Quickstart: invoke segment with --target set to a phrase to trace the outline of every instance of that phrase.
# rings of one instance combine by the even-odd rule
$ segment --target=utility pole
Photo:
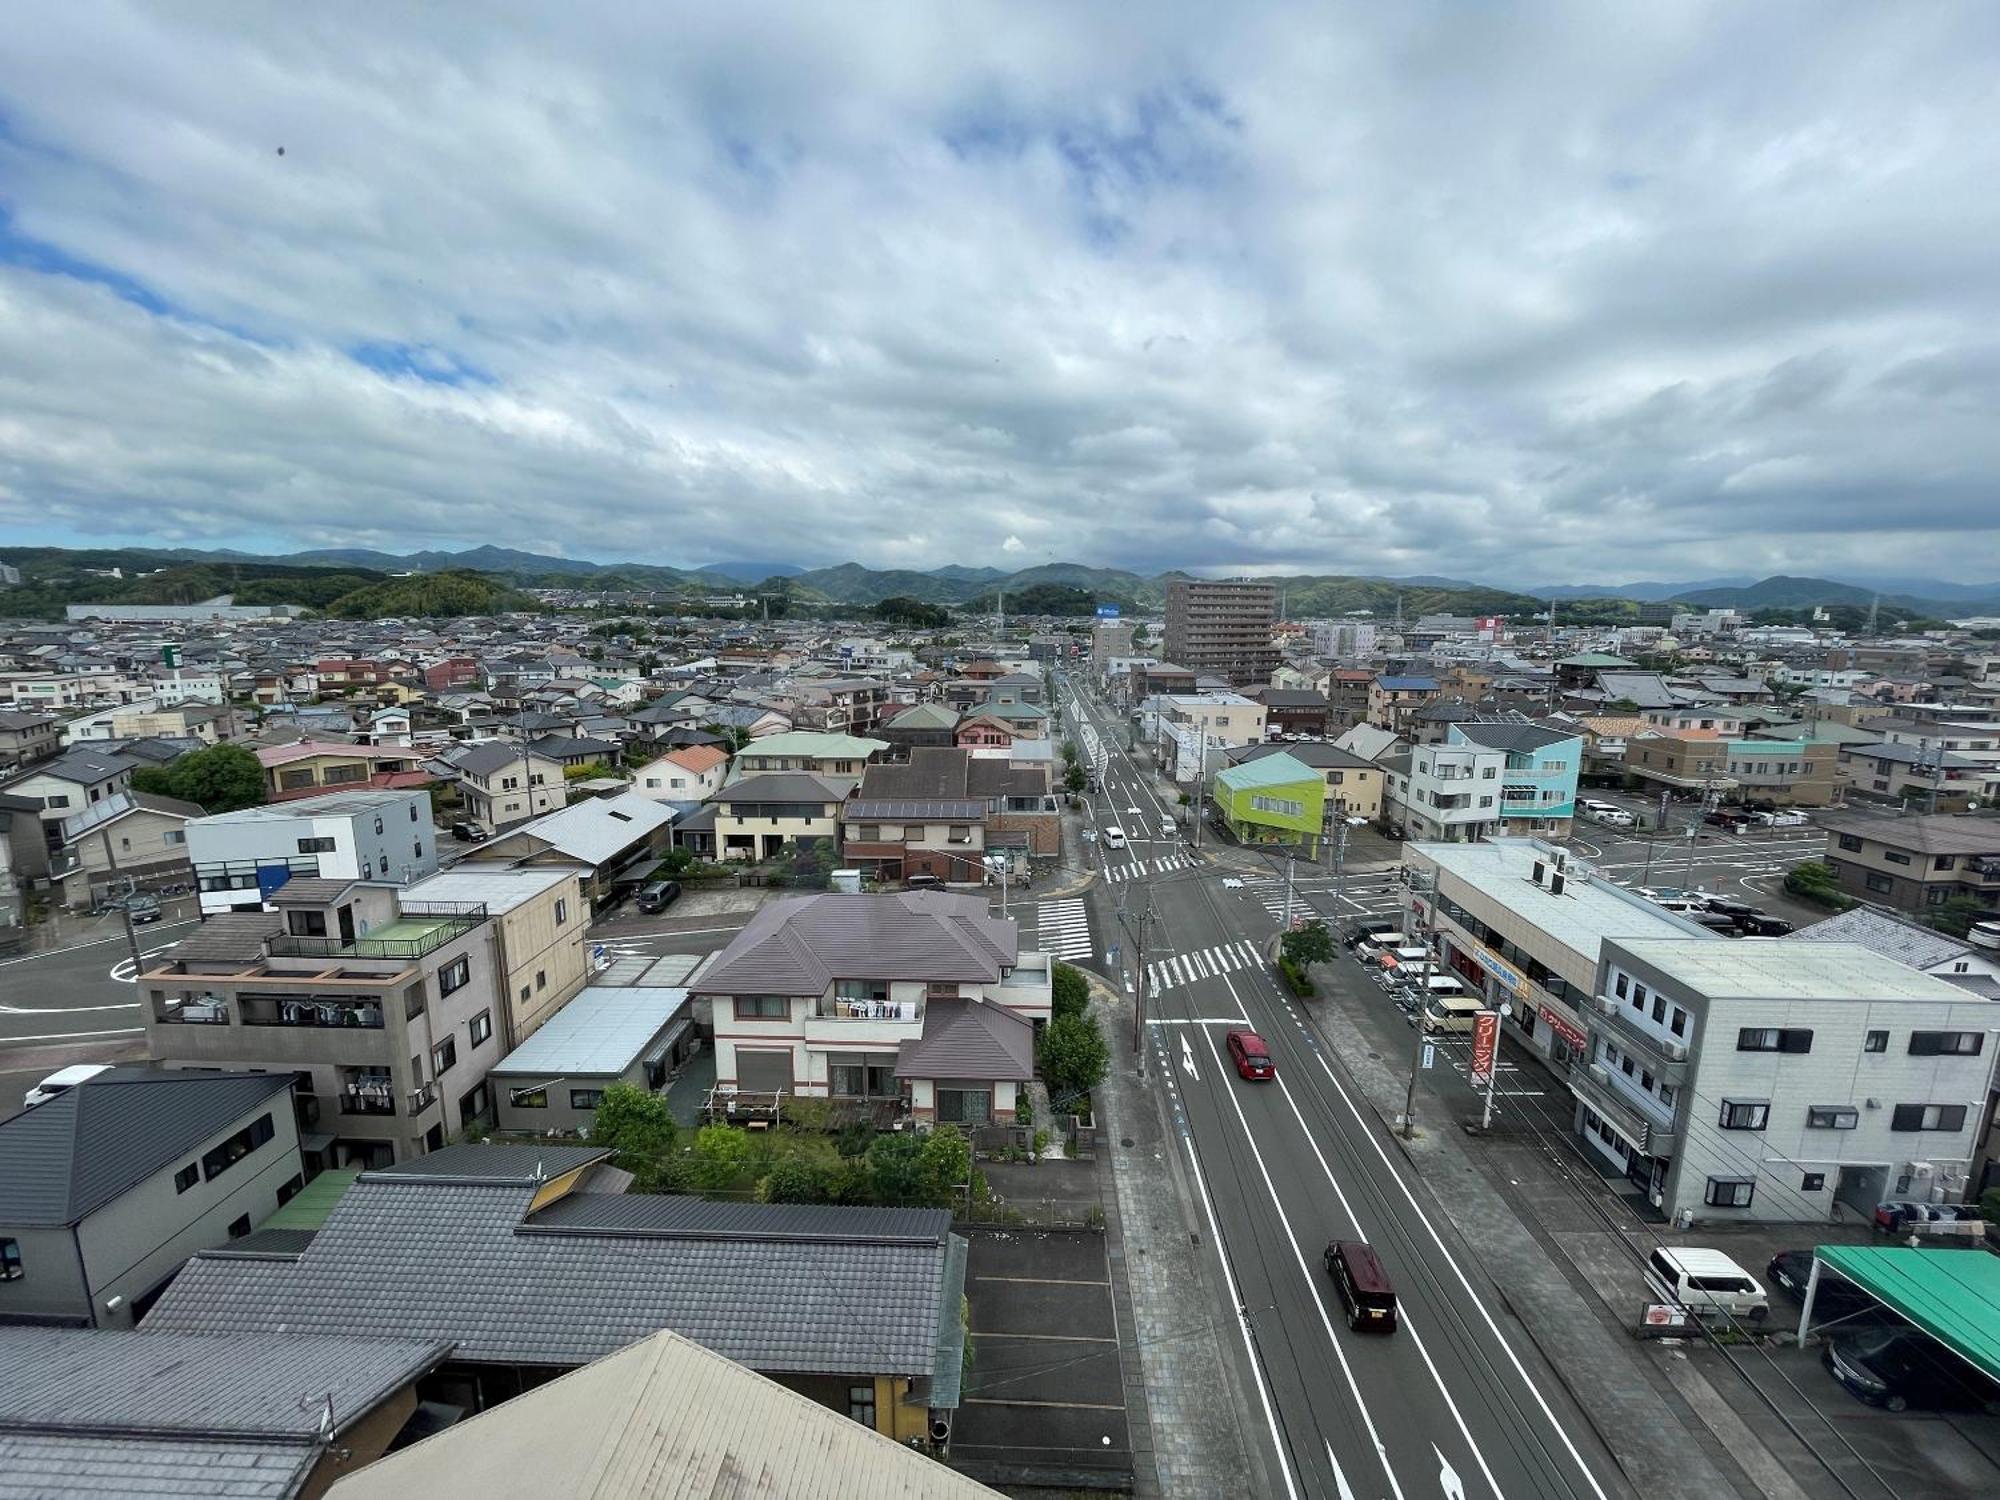
[[[1406,1092],[1406,1099],[1402,1130],[1403,1139],[1413,1138],[1417,1076],[1422,1067],[1427,1041],[1423,1024],[1424,1008],[1419,1006],[1415,1042]],[[1423,904],[1424,917],[1420,932],[1425,948],[1429,949],[1434,929],[1434,901]],[[1430,878],[1413,869],[1408,872],[1410,888],[1413,894],[1425,892],[1427,888],[1422,882]]]
[[[112,847],[109,830],[107,826],[99,831],[109,871],[115,883],[123,882],[125,903],[121,907],[124,931],[134,968],[134,982],[143,968],[142,959],[128,902],[136,889],[136,881],[122,878]]]
[[[1345,901],[1345,854],[1349,832],[1349,826],[1344,815],[1338,823],[1334,848],[1335,893],[1335,911],[1339,912]]]
[[[1285,906],[1283,930],[1289,933],[1293,924],[1293,885],[1295,858],[1288,855],[1286,869]]]
[[[1135,1054],[1137,1076],[1142,1080],[1146,1077],[1146,1054],[1144,1036],[1144,1028],[1147,987],[1146,940],[1149,926],[1153,916],[1151,891],[1149,887],[1147,907],[1139,914],[1136,944],[1134,990],[1134,1014],[1132,1043]]]

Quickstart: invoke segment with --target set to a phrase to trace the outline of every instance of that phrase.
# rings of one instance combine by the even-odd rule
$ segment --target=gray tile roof
[[[994,982],[1018,957],[1018,930],[1011,920],[992,917],[984,897],[928,891],[884,894],[827,893],[764,904],[722,952],[697,985],[703,993],[819,995],[837,978],[978,982]]]
[[[49,1433],[69,1429],[255,1437],[287,1436],[310,1440],[320,1429],[323,1398],[332,1396],[337,1431],[350,1425],[445,1357],[449,1346],[437,1340],[394,1336],[359,1337],[291,1332],[232,1336],[155,1330],[150,1324],[143,1330],[123,1331],[0,1326],[0,1365],[9,1375],[0,1385],[0,1429],[29,1427]],[[301,1411],[301,1392],[314,1397]]]
[[[1858,943],[1879,954],[1915,968],[1924,969],[1975,953],[1969,944],[1943,933],[1864,907],[1857,907],[1787,933],[1785,941]]]
[[[1544,749],[1579,737],[1571,733],[1551,729],[1534,724],[1479,722],[1458,724],[1458,732],[1463,738],[1483,746],[1517,752],[1528,752]]]
[[[1034,1076],[1033,1024],[1001,1006],[964,999],[928,1000],[922,1036],[900,1044],[896,1071],[898,1077],[1026,1081]]]
[[[176,962],[210,963],[237,960],[249,962],[262,956],[264,938],[282,933],[284,920],[277,913],[256,912],[218,914],[208,918],[179,942],[167,957]]]
[[[74,1223],[183,1157],[233,1123],[272,1108],[289,1108],[271,1101],[291,1088],[291,1074],[160,1072],[142,1068],[115,1068],[0,1123],[0,1224],[55,1226]]]
[[[532,1225],[629,1230],[651,1236],[748,1240],[805,1240],[818,1243],[941,1244],[950,1229],[950,1213],[937,1209],[820,1205],[793,1205],[714,1201],[686,1195],[579,1193],[567,1195],[533,1217]]]
[[[694,1238],[524,1223],[536,1191],[532,1184],[366,1173],[348,1190],[297,1263],[194,1256],[155,1307],[149,1331],[392,1333],[451,1341],[458,1361],[569,1366],[595,1359],[666,1327],[761,1372],[930,1374],[946,1255],[943,1244]]]
[[[496,740],[473,746],[452,758],[460,771],[484,777],[515,765],[531,753],[530,748],[517,742]]]
[[[894,800],[858,799],[848,803],[843,810],[844,821],[851,823],[859,819],[907,819],[934,818],[957,821],[984,820],[988,807],[984,800],[939,798],[935,799],[898,799]]]
[[[0,1496],[8,1500],[83,1500],[87,1497],[144,1497],[148,1500],[203,1500],[224,1494],[235,1500],[287,1500],[298,1493],[316,1463],[318,1449],[304,1442],[175,1438],[101,1437],[0,1431]]]
[[[720,806],[756,803],[837,803],[843,798],[848,782],[837,783],[811,773],[794,771],[750,773],[713,794],[709,800]]]
[[[298,878],[294,877],[276,890],[271,899],[273,905],[314,905],[334,902],[359,882],[348,878]]]

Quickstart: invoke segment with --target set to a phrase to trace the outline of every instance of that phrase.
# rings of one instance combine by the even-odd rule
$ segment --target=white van
[[[1127,844],[1127,837],[1122,828],[1115,826],[1109,826],[1103,830],[1102,841],[1106,847],[1114,849],[1124,848]]]
[[[1577,805],[1580,810],[1593,816],[1600,816],[1606,813],[1620,811],[1616,805],[1602,800],[1580,799]]]
[[[1636,824],[1636,819],[1632,813],[1616,808],[1611,808],[1594,815],[1597,821],[1605,826],[1615,828],[1633,828]]]
[[[64,1068],[49,1075],[27,1091],[24,1097],[24,1108],[31,1108],[56,1097],[108,1070],[110,1064],[81,1064]]]
[[[1440,993],[1427,996],[1422,1018],[1422,1029],[1427,1033],[1469,1033],[1474,1030],[1475,1019],[1485,1008],[1478,1000],[1462,992],[1458,994]]]
[[[1665,1302],[1711,1318],[1761,1322],[1769,1315],[1767,1290],[1727,1254],[1714,1249],[1697,1247],[1662,1247],[1652,1252],[1647,1259],[1646,1278],[1649,1287]]]

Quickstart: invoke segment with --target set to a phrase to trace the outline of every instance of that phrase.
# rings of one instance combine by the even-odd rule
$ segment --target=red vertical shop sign
[[[1484,1010],[1474,1017],[1470,1082],[1475,1086],[1483,1086],[1492,1080],[1496,1058],[1500,1017],[1496,1010]]]

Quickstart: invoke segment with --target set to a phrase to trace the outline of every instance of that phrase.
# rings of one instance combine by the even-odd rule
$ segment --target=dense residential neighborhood
[[[0,626],[5,731],[7,1059],[40,1101],[1,1123],[0,1339],[31,1365],[109,1381],[152,1349],[258,1362],[292,1339],[302,1371],[336,1338],[380,1365],[363,1453],[392,1452],[411,1413],[521,1408],[650,1339],[681,1339],[979,1480],[1028,1490],[1090,1476],[1148,1489],[1185,1456],[1128,1401],[1109,1448],[1080,1466],[1062,1433],[1092,1404],[1018,1354],[1006,1297],[1094,1245],[1140,1321],[1093,1355],[1082,1303],[1035,1336],[1136,1382],[1163,1423],[1188,1360],[1235,1360],[1224,1328],[1185,1352],[1143,1338],[1184,1297],[1130,1257],[1131,1214],[1153,1198],[1218,1206],[1225,1273],[1303,1319],[1318,1301],[1240,1241],[1266,1186],[1288,1221],[1313,1216],[1323,1164],[1225,1100],[1248,1069],[1227,1015],[1317,1112],[1326,1056],[1381,1058],[1347,1085],[1378,1112],[1321,1128],[1423,1140],[1463,1116],[1461,1155],[1527,1247],[1543,1213],[1520,1173],[1587,1201],[1606,1234],[1732,1256],[1761,1299],[1778,1249],[1881,1243],[1879,1223],[1938,1257],[1978,1243],[2000,1186],[1992,1012],[2000,993],[2000,654],[1968,628],[1886,636],[1768,630],[1743,616],[1604,627],[1539,616],[1284,621],[1270,587],[1219,579],[1168,594],[1165,617],[978,618],[872,636],[858,619],[713,620],[697,605],[572,597],[543,614],[363,622],[195,605]],[[1612,1320],[1641,1326],[1648,1306],[1760,1340],[1797,1320],[1762,1301],[1711,1308],[1662,1278],[1658,1252],[1590,1272]],[[775,1328],[757,1310],[793,1250],[813,1256],[820,1293]],[[20,1407],[0,1433],[52,1462],[83,1413]],[[1654,1356],[1635,1344],[1601,1390],[1538,1378],[1587,1416]],[[1288,1164],[1264,1186],[1218,1172],[1235,1136]],[[1194,1150],[1188,1176],[1115,1147],[1167,1128]],[[1438,1242],[1431,1271],[1403,1268],[1405,1302],[1482,1255]],[[259,1436],[299,1484],[319,1472],[282,1422]],[[1969,1333],[1885,1292],[1886,1306],[1952,1351]],[[1075,1248],[1039,1262],[1003,1226],[1038,1219]],[[165,1418],[149,1440],[197,1466],[221,1460]],[[70,953],[131,954],[106,985],[65,966]],[[1476,1360],[1484,1332],[1459,1325],[1451,1355]],[[1607,1452],[1636,1467],[1644,1446],[1607,1432]],[[513,1287],[506,1317],[476,1286]],[[1491,1231],[1451,1210],[1468,1245]]]

